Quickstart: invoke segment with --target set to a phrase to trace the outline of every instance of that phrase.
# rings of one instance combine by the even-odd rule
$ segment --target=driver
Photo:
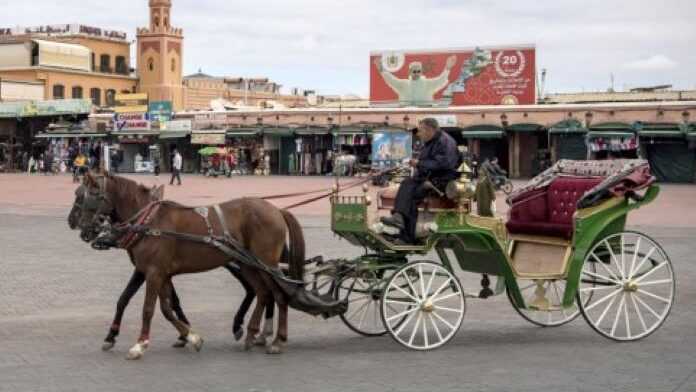
[[[416,136],[422,141],[424,145],[417,159],[411,159],[409,164],[416,169],[413,177],[406,179],[400,184],[391,217],[381,217],[381,223],[400,229],[400,238],[394,243],[401,244],[412,244],[416,242],[415,233],[418,214],[417,204],[427,196],[429,188],[425,181],[431,182],[437,188],[444,189],[449,181],[458,178],[457,167],[462,164],[455,140],[445,132],[441,131],[436,120],[432,118],[426,118],[420,121]]]

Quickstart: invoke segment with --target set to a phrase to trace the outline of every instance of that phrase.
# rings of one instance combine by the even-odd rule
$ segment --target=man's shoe
[[[398,213],[396,213],[391,216],[387,217],[382,217],[380,218],[380,222],[384,224],[389,226],[394,227],[401,229],[405,229],[405,225],[403,217]]]
[[[392,240],[392,244],[398,246],[408,246],[413,245],[400,238],[394,238],[396,239]]]

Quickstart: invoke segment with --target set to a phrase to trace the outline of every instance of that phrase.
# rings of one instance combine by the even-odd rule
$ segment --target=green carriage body
[[[517,274],[510,257],[512,239],[508,236],[503,219],[482,217],[454,209],[437,211],[435,221],[436,227],[421,246],[395,246],[371,228],[368,214],[369,198],[364,196],[346,196],[334,195],[331,199],[331,231],[353,244],[366,249],[367,256],[352,261],[369,269],[380,269],[383,263],[392,264],[406,261],[408,255],[424,255],[434,250],[445,267],[451,271],[453,266],[447,251],[452,253],[461,270],[501,277],[511,297],[520,309],[527,307],[516,282]],[[565,263],[563,276],[554,275],[547,278],[563,278],[567,282],[561,306],[569,307],[574,304],[585,256],[597,242],[610,235],[624,230],[628,212],[654,200],[659,192],[658,185],[651,185],[641,200],[634,201],[624,197],[613,197],[593,207],[577,210],[574,220],[574,232],[569,245],[571,250]]]

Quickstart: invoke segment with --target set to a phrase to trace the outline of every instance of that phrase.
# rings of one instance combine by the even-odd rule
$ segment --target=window
[[[93,72],[96,71],[96,66],[95,53],[93,52],[91,52],[91,69]]]
[[[92,101],[93,105],[100,106],[101,106],[101,90],[98,88],[92,88],[90,91],[90,97]]]
[[[156,16],[154,18],[154,25],[155,27],[159,27],[159,18],[160,17]]]
[[[153,58],[149,58],[148,61],[148,67],[149,71],[153,71],[154,69],[154,62]]]
[[[105,102],[106,100],[106,106],[111,107],[115,106],[115,97],[116,91],[112,89],[108,89],[110,90],[106,90],[106,97]]]
[[[65,89],[63,85],[57,84],[53,86],[53,98],[56,99],[64,99],[65,97]]]
[[[116,73],[123,74],[125,75],[128,74],[128,66],[127,68],[126,60],[124,56],[116,56],[115,61],[115,67]]]
[[[173,59],[171,61],[171,71],[174,72],[176,71],[176,61],[177,60]]]
[[[165,15],[164,20],[164,27],[169,27],[168,23],[168,19]]]
[[[100,57],[100,72],[111,73],[112,71],[110,67],[110,56],[107,54],[102,54]]]
[[[72,92],[71,97],[74,99],[82,99],[83,97],[83,91],[82,87],[78,86],[74,86],[72,89]]]

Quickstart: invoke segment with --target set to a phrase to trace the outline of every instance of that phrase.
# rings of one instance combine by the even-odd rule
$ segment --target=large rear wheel
[[[442,346],[454,337],[460,326],[466,309],[464,292],[459,281],[455,275],[440,264],[428,261],[418,261],[404,265],[393,274],[385,286],[381,306],[381,314],[384,325],[392,337],[403,346],[416,350],[429,350]]]
[[[619,341],[632,341],[641,339],[649,335],[659,328],[666,319],[674,302],[675,292],[675,280],[671,262],[662,248],[648,236],[637,232],[625,231],[608,236],[597,243],[585,257],[577,298],[577,302],[584,317],[593,329],[605,337]]]

